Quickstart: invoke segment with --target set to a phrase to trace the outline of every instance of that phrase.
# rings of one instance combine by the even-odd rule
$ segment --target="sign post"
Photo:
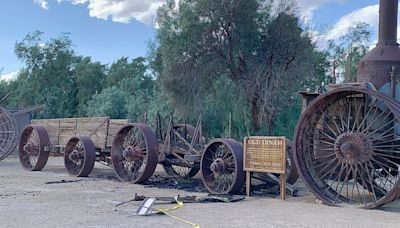
[[[250,196],[251,178],[251,172],[260,172],[280,174],[280,195],[282,200],[285,200],[286,190],[286,179],[285,175],[286,169],[286,137],[276,137],[254,136],[249,137],[244,137],[244,171],[246,171],[246,192],[247,196]]]

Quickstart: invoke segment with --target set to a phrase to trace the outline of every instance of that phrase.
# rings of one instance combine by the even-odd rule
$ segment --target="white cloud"
[[[7,74],[4,74],[0,75],[0,81],[10,81],[16,79],[19,73],[19,71],[14,71],[16,72],[11,72]]]
[[[335,40],[344,35],[345,35],[348,28],[357,24],[357,23],[364,22],[370,25],[373,31],[378,35],[379,23],[379,5],[377,4],[375,5],[371,5],[354,11],[340,18],[334,25],[324,38],[327,40],[332,39],[330,40]],[[399,40],[400,37],[400,23],[398,23],[397,36]],[[374,41],[370,44],[374,47],[377,42],[377,38],[373,37]],[[400,13],[400,7],[399,9],[399,15]]]
[[[303,18],[306,23],[310,23],[312,21],[315,11],[321,7],[327,4],[332,3],[343,3],[348,0],[298,0],[296,1],[300,12],[300,16]]]
[[[75,5],[86,5],[89,11],[89,16],[106,20],[110,18],[112,21],[124,23],[128,23],[133,19],[137,20],[146,24],[150,24],[153,23],[156,15],[157,9],[164,4],[167,0],[57,0],[58,3],[69,2]],[[311,22],[315,11],[324,5],[331,3],[341,3],[348,0],[297,0],[296,2],[299,8],[300,15],[304,20],[307,23]],[[34,0],[35,3],[40,5],[43,8],[48,9],[48,0]],[[179,3],[179,0],[175,1]],[[273,1],[276,3],[279,1]]]
[[[132,20],[136,20],[146,24],[153,24],[158,8],[164,4],[167,0],[57,0],[58,3],[69,2],[75,5],[85,5],[89,11],[89,15],[96,18],[106,20],[110,19],[115,22],[128,23]],[[47,7],[47,2],[50,0],[35,0],[35,3],[40,4],[43,8],[43,5]]]
[[[47,0],[34,0],[34,4],[35,3],[39,5],[44,9],[48,9],[48,5]]]
[[[332,28],[328,33],[326,37],[326,39],[330,39],[334,40],[346,34],[348,28],[357,24],[358,23],[363,22],[367,23],[375,29],[377,30],[378,29],[379,17],[379,5],[377,4],[358,9],[342,17],[336,22]]]

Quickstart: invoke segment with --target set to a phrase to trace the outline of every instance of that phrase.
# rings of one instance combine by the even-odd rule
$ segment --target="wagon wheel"
[[[231,194],[239,193],[243,186],[245,181],[245,174],[243,170],[243,146],[238,142],[231,139],[213,139],[206,147],[202,156],[201,163],[202,179],[205,186],[210,193],[215,194],[224,194],[233,193]]]
[[[162,164],[162,165],[166,173],[170,176],[178,176],[184,178],[190,178],[194,176],[199,172],[200,168],[200,167],[194,165],[190,167],[186,166],[182,166],[165,163]],[[185,138],[187,143],[192,143],[193,138],[192,138],[194,134],[196,129],[194,126],[187,124],[178,124],[174,126],[174,132],[178,133],[181,136]],[[186,151],[189,151],[189,147],[180,139],[177,136],[174,143],[179,145],[180,147]],[[204,140],[199,138],[195,144],[200,145]]]
[[[13,116],[5,109],[1,107],[0,108],[0,161],[4,159],[12,153],[16,147],[18,142],[17,143],[18,134],[16,124],[16,122]]]
[[[292,141],[288,140],[287,139],[286,148],[286,170],[285,174],[286,178],[286,182],[292,185],[295,184],[299,177],[295,163],[293,155],[293,145]],[[267,181],[271,180],[266,173],[254,173],[254,175],[257,175],[259,179],[261,179]],[[275,176],[279,176],[279,174],[274,174]]]
[[[287,157],[286,162],[286,182],[293,185],[294,184],[295,184],[298,179],[299,175],[295,164],[293,152],[293,142],[289,140],[287,140],[287,149],[286,153]]]
[[[151,177],[155,170],[158,162],[158,154],[156,137],[154,132],[146,125],[137,123],[135,124],[129,124],[122,127],[116,135],[112,145],[111,156],[113,168],[118,178],[122,181],[129,181],[135,183],[142,183],[146,181]]]
[[[361,88],[349,87],[343,87],[318,97],[304,112],[296,127],[295,140],[295,160],[299,172],[305,183],[314,194],[326,204],[334,204],[345,203],[359,205],[366,208],[373,208],[378,207],[397,198],[396,194],[399,187],[400,145],[400,107],[393,99],[382,93]]]
[[[65,148],[64,157],[64,164],[69,174],[79,177],[87,177],[92,171],[94,166],[95,160],[95,147],[92,141],[89,137],[85,136],[73,136],[67,143]]]
[[[32,171],[38,171],[42,170],[45,166],[47,162],[49,154],[49,151],[44,148],[49,145],[49,137],[47,132],[45,128],[41,126],[35,125],[27,125],[22,132],[19,145],[19,159],[21,164],[24,169]]]

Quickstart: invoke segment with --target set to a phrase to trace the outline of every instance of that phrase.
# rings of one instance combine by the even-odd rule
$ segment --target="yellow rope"
[[[195,228],[200,228],[200,226],[196,224],[186,220],[180,218],[173,215],[169,213],[168,212],[181,208],[183,208],[184,205],[183,202],[178,201],[177,197],[174,197],[177,204],[177,205],[174,206],[169,208],[159,209],[154,209],[156,210],[160,213],[164,214],[172,218],[183,222],[189,224]]]

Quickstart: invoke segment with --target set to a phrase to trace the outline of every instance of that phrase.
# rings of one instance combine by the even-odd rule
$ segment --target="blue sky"
[[[0,13],[0,69],[3,68],[1,79],[14,75],[23,65],[16,57],[14,53],[15,42],[22,40],[27,33],[37,30],[44,32],[44,41],[50,38],[58,37],[63,32],[69,32],[77,53],[86,56],[90,56],[95,60],[105,63],[111,63],[123,56],[133,58],[146,55],[148,41],[154,38],[155,30],[153,22],[156,10],[165,0],[6,0],[1,2]],[[378,4],[378,0],[297,0],[299,8],[299,13],[306,22],[317,28],[333,25],[333,29],[327,32],[329,38],[336,38],[345,32],[346,24],[351,25],[357,20],[365,21],[372,24],[377,23],[375,8],[369,6]]]

